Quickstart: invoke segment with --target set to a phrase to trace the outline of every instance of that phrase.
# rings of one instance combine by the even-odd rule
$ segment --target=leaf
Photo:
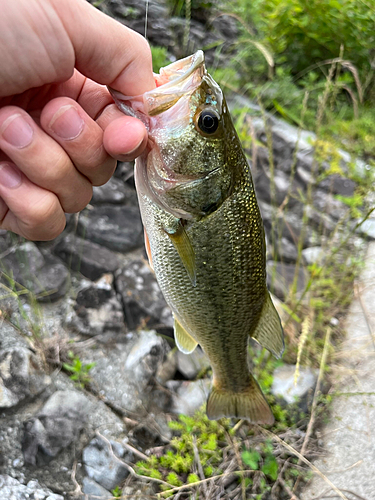
[[[258,470],[259,468],[259,462],[261,457],[259,453],[255,450],[251,451],[247,450],[243,452],[241,456],[244,463],[246,465],[251,469],[254,470]]]
[[[260,470],[272,480],[274,481],[277,479],[278,473],[278,464],[276,458],[272,455],[267,455],[263,465]]]

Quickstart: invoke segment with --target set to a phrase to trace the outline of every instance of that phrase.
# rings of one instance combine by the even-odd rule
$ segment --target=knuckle
[[[66,211],[68,213],[74,213],[78,212],[82,210],[88,205],[91,200],[93,192],[92,187],[93,186],[89,185],[85,188],[80,190],[80,192],[79,197],[76,197]]]
[[[51,193],[47,193],[43,197],[39,199],[28,212],[23,221],[24,226],[27,228],[27,234],[33,238],[31,239],[40,239],[45,240],[52,239],[62,232],[65,226],[65,218],[61,206],[57,197]]]

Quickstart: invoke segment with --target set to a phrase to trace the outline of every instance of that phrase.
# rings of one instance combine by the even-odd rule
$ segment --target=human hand
[[[139,95],[155,87],[152,70],[150,49],[145,39],[97,10],[84,0],[0,0],[0,122],[0,229],[10,230],[31,240],[49,240],[61,233],[65,226],[65,212],[72,213],[83,209],[92,197],[92,186],[104,184],[112,176],[117,160],[132,160],[142,152],[147,142],[147,133],[143,124],[137,119],[123,115],[117,108],[105,86],[108,85],[126,95]]]

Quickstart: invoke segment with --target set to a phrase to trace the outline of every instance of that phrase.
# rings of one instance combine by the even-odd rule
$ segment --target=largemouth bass
[[[272,424],[274,418],[258,384],[250,372],[248,365],[248,340],[251,336],[276,356],[280,356],[284,348],[282,327],[266,286],[266,269],[264,229],[253,186],[250,170],[232,121],[221,89],[206,71],[203,52],[199,51],[162,69],[155,77],[157,88],[140,96],[128,98],[111,89],[113,97],[121,110],[142,120],[148,129],[149,139],[147,150],[136,160],[135,179],[146,239],[146,248],[150,262],[165,298],[173,312],[175,340],[178,347],[183,353],[191,353],[199,343],[210,360],[213,372],[212,389],[207,401],[208,418],[235,417],[248,419],[254,423]]]

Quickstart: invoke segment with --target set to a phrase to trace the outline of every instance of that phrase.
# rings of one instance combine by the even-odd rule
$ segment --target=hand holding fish
[[[65,227],[65,212],[76,212],[84,208],[92,197],[92,186],[105,184],[111,176],[116,166],[115,159],[128,160],[135,158],[144,150],[147,142],[147,132],[141,121],[124,115],[116,108],[105,84],[128,95],[139,95],[154,88],[150,50],[144,38],[100,12],[83,0],[12,0],[0,0],[0,154],[0,229],[10,230],[32,240],[47,240],[56,237]]]

